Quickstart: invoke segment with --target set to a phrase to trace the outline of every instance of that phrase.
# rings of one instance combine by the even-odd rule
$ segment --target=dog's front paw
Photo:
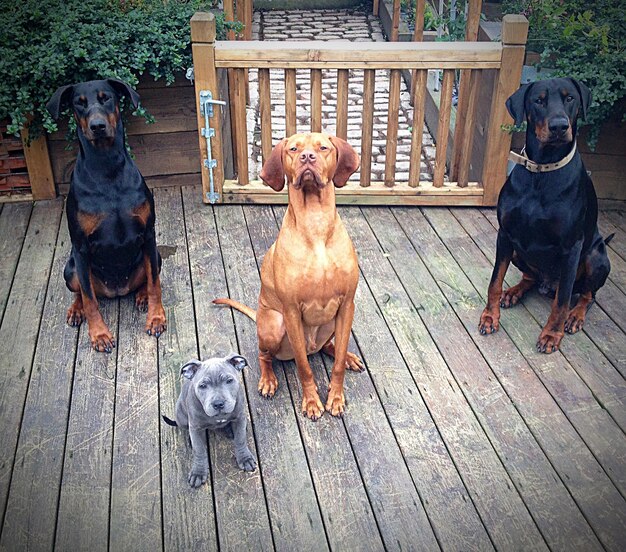
[[[518,304],[518,303],[524,295],[524,291],[521,291],[520,287],[516,285],[508,289],[503,292],[500,301],[500,307],[505,308],[510,308]]]
[[[138,289],[135,296],[135,303],[137,308],[142,312],[147,312],[148,308],[148,296],[147,291],[145,287]]]
[[[343,415],[345,408],[345,399],[344,395],[343,390],[335,392],[332,386],[329,389],[328,397],[326,405],[326,410],[330,412],[333,416],[337,417],[341,417]]]
[[[321,401],[317,392],[318,391],[311,391],[304,394],[302,402],[302,411],[304,415],[313,421],[317,421],[320,417],[321,418],[324,412],[324,406]]]
[[[82,307],[77,307],[75,303],[67,310],[67,319],[66,317],[67,324],[73,327],[79,327],[85,319],[84,312]]]
[[[278,380],[273,372],[268,374],[262,374],[259,381],[258,387],[258,391],[260,395],[264,398],[269,399],[273,397],[278,387]]]
[[[569,314],[564,326],[564,329],[567,333],[572,334],[576,333],[582,329],[584,325],[586,311],[583,309],[573,308]]]
[[[148,314],[146,325],[146,333],[153,336],[158,337],[166,331],[167,327],[165,314],[164,309],[161,307],[153,312]]]
[[[481,335],[486,335],[494,333],[498,331],[499,327],[499,312],[485,308],[481,316],[479,326],[479,331]]]
[[[90,326],[89,335],[92,347],[95,351],[110,353],[115,346],[115,339],[104,323],[102,326],[98,326],[92,329]]]
[[[356,372],[363,372],[365,369],[364,365],[361,359],[355,354],[348,351],[346,358],[346,369]]]
[[[563,332],[556,332],[544,329],[541,333],[537,342],[537,351],[543,353],[549,354],[558,350],[559,346],[564,334]]]
[[[247,450],[236,457],[236,461],[239,468],[244,471],[248,472],[252,472],[256,470],[257,464],[255,459],[250,451],[251,450]]]
[[[188,477],[188,481],[189,485],[193,488],[197,488],[206,483],[208,478],[208,467],[193,467],[189,473]]]

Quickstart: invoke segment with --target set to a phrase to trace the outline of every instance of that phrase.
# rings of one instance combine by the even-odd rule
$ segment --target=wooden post
[[[195,77],[196,107],[197,113],[199,144],[201,153],[203,200],[205,204],[209,202],[207,195],[210,189],[210,184],[209,170],[205,167],[203,162],[207,157],[207,142],[200,132],[204,126],[205,120],[200,109],[200,90],[211,90],[214,99],[220,99],[215,62],[215,40],[216,36],[215,17],[212,13],[198,12],[191,18],[191,29],[192,51]],[[215,129],[215,135],[211,140],[211,146],[212,158],[217,161],[217,165],[213,171],[214,179],[214,191],[220,195],[219,202],[223,200],[224,167],[222,150],[221,127],[221,110],[220,106],[214,106],[214,116],[210,120],[210,126]]]
[[[349,81],[349,69],[339,69],[337,72],[337,100],[336,123],[336,135],[342,139],[347,140],[348,101],[349,89],[348,91]]]
[[[390,187],[394,186],[395,182],[395,173],[397,146],[398,124],[401,81],[401,70],[393,68],[390,72],[388,109],[387,128],[387,135],[385,153],[385,173],[384,180],[385,186]]]
[[[426,0],[416,0],[416,6],[413,39],[414,42],[423,42],[424,23],[425,7]],[[411,90],[411,101],[415,98],[415,94],[417,75],[417,71],[412,69]]]
[[[311,96],[311,132],[322,132],[322,69],[312,69],[310,72]]]
[[[286,137],[290,137],[297,132],[297,116],[296,75],[296,69],[285,69],[284,72],[285,94],[285,103]]]
[[[373,120],[375,93],[375,70],[365,69],[364,73],[363,98],[362,125],[361,152],[360,186],[365,187],[370,186],[371,178],[372,141],[373,129]]]
[[[457,180],[459,172],[459,165],[461,154],[461,150],[466,141],[466,136],[472,132],[468,127],[466,117],[469,107],[469,103],[471,71],[466,69],[460,71],[460,81],[459,85],[453,145],[453,155],[450,170],[451,180]],[[482,0],[468,0],[468,14],[466,26],[465,42],[477,42],[482,4]]]
[[[373,0],[373,9],[372,11],[373,15],[378,16],[379,14],[379,0]]]
[[[270,69],[264,68],[260,68],[258,73],[259,83],[259,102],[261,133],[262,155],[263,164],[268,159],[271,153],[272,147],[271,112],[271,92]]]
[[[511,135],[500,128],[505,124],[512,124],[513,122],[505,107],[506,100],[519,88],[528,29],[528,21],[523,15],[505,15],[502,22],[502,44],[501,67],[495,80],[491,105],[485,159],[482,177],[482,182],[484,190],[483,205],[492,206],[496,204],[500,190],[506,180],[506,170],[511,141]]]
[[[248,149],[247,122],[246,104],[245,69],[238,68],[234,70],[234,82],[235,102],[233,106],[233,119],[236,130],[237,172],[238,180],[238,184],[243,186],[249,184]]]
[[[236,11],[238,20],[244,25],[243,33],[241,39],[249,41],[252,36],[252,14],[253,16],[252,0],[237,0],[236,5]],[[248,69],[244,69],[244,83],[246,104],[248,104],[250,100],[249,91],[249,82]]]
[[[234,0],[224,0],[223,4],[224,18],[225,22],[234,22]],[[230,29],[227,34],[227,39],[232,41],[236,39],[234,30]]]
[[[419,185],[423,136],[425,107],[425,98],[427,91],[427,83],[428,69],[416,70],[413,79],[413,87],[412,100],[414,108],[413,114],[411,144],[409,172],[409,186],[416,187]]]
[[[394,42],[398,41],[399,28],[400,12],[400,0],[394,0],[393,3],[392,24],[390,41]]]
[[[448,141],[452,103],[452,95],[454,79],[454,69],[445,69],[443,72],[443,80],[440,97],[438,130],[437,134],[436,153],[433,180],[434,187],[443,187]]]
[[[56,191],[46,137],[42,135],[28,144],[28,131],[26,127],[21,133],[24,147],[24,154],[26,162],[31,189],[32,196],[33,200],[48,199],[56,198]]]

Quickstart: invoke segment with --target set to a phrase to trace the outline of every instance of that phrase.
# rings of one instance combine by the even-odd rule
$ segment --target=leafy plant
[[[626,115],[626,25],[623,9],[620,0],[596,0],[591,9],[588,2],[581,0],[508,0],[503,3],[503,13],[521,13],[529,19],[528,48],[542,53],[539,66],[551,68],[554,76],[572,77],[585,83],[592,91],[593,101],[585,122],[590,126],[588,142],[592,148],[597,141],[601,126],[607,120],[624,120]]]
[[[103,78],[118,78],[136,87],[140,75],[149,74],[156,80],[163,79],[169,84],[174,81],[176,73],[192,66],[189,20],[195,11],[212,9],[218,1],[181,0],[26,0],[19,2],[12,0],[0,0],[0,119],[10,118],[9,132],[16,133],[32,118],[28,124],[31,136],[38,136],[44,128],[49,132],[57,131],[57,126],[45,109],[45,105],[57,87],[70,83]],[[218,38],[224,38],[227,27],[240,31],[241,24],[225,23],[219,14],[216,18]],[[149,114],[141,107],[134,113],[150,119]]]

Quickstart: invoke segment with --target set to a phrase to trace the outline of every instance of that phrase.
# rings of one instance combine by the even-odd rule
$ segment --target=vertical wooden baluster
[[[453,69],[447,69],[443,71],[443,81],[440,99],[436,151],[434,174],[433,179],[433,183],[435,187],[439,187],[443,186],[444,177],[446,166],[446,158],[449,134],[450,130],[450,121],[453,86],[455,74]]]
[[[372,135],[373,131],[373,121],[375,88],[375,70],[366,69],[364,73],[363,108],[362,125],[361,153],[360,186],[365,187],[369,186],[371,182]]]
[[[285,103],[286,125],[286,137],[289,137],[297,132],[296,113],[296,69],[285,69]]]
[[[347,140],[348,103],[349,70],[345,69],[339,69],[337,73],[337,99],[336,122],[336,135],[342,139]]]
[[[245,70],[238,68],[234,70],[235,82],[235,94],[234,117],[237,140],[236,144],[237,156],[237,161],[238,183],[245,186],[249,183],[248,164],[247,124],[246,102],[245,89]]]
[[[266,161],[271,153],[272,147],[271,108],[270,77],[270,70],[267,68],[261,68],[258,75],[259,81],[259,102],[260,114],[261,136],[261,147],[263,164]]]
[[[398,41],[399,30],[400,10],[400,0],[393,0],[392,19],[390,42],[391,40],[393,42]]]
[[[467,97],[467,109],[465,121],[465,130],[464,134],[465,138],[460,147],[457,169],[457,183],[459,187],[466,187],[469,179],[469,169],[473,144],[474,133],[473,128],[476,112],[477,98],[479,93],[481,74],[481,70],[472,70],[468,72],[469,82]]]
[[[311,132],[321,132],[322,128],[322,73],[321,69],[311,69],[310,73],[311,95]]]
[[[395,171],[397,144],[398,124],[400,97],[401,70],[397,69],[390,70],[389,92],[387,134],[385,154],[385,175],[384,180],[385,186],[392,187],[395,182]]]
[[[414,29],[413,38],[413,42],[423,42],[424,20],[425,6],[426,0],[416,0]],[[411,101],[413,101],[415,94],[416,81],[417,70],[412,70],[411,89]]]
[[[425,96],[427,92],[426,83],[427,85],[428,70],[423,69],[414,71],[413,83],[414,85],[413,89],[412,102],[414,107],[412,127],[411,146],[409,172],[409,186],[414,187],[418,187],[420,178],[421,156],[425,110]]]
[[[223,5],[224,16],[224,20],[228,22],[234,22],[234,0],[224,0]],[[235,33],[232,29],[227,32],[227,40],[235,40]]]

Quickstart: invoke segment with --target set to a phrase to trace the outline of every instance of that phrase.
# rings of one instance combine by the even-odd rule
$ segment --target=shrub
[[[608,120],[625,120],[626,72],[626,25],[620,0],[596,0],[591,8],[586,0],[506,0],[503,4],[503,13],[521,13],[529,19],[528,48],[541,53],[540,66],[553,68],[554,76],[574,77],[588,85],[592,92],[593,101],[585,122],[590,125],[588,141],[591,146],[595,145],[602,123]]]
[[[0,119],[10,118],[9,132],[17,133],[26,123],[29,117],[34,117],[29,125],[31,135],[37,136],[44,128],[51,133],[58,128],[45,109],[45,105],[57,87],[70,83],[110,77],[117,78],[136,86],[139,76],[146,73],[170,83],[174,81],[176,73],[191,66],[190,19],[194,12],[214,7],[216,0],[27,0],[19,2],[12,0],[0,0]],[[223,17],[217,16],[218,39],[225,36],[225,28]],[[141,107],[136,113],[149,119],[149,115]]]

